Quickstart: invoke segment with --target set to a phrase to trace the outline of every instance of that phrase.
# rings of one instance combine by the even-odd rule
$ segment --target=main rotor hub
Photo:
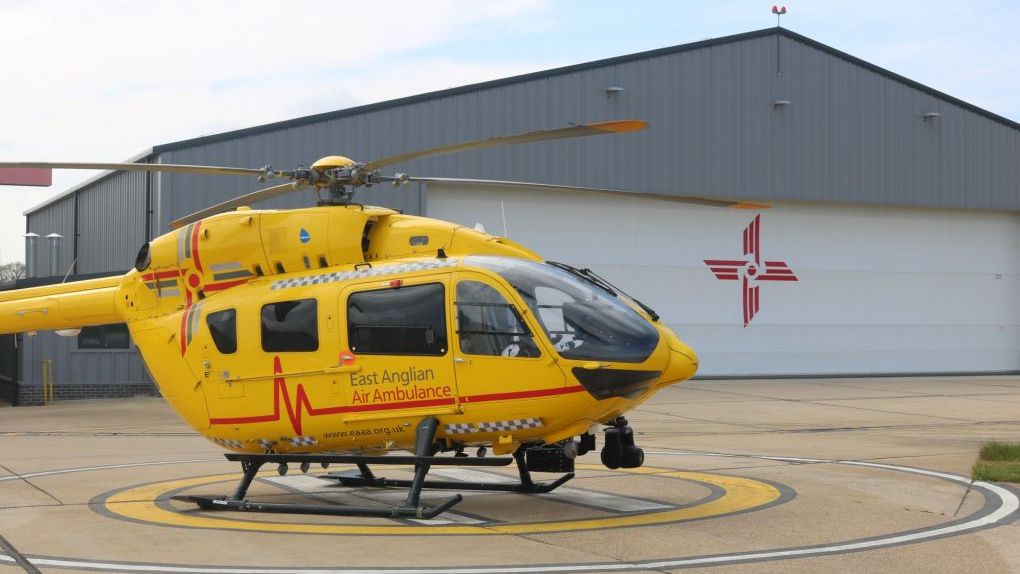
[[[346,186],[340,182],[332,182],[328,188],[328,197],[324,202],[320,202],[320,205],[349,205],[353,197],[354,189]]]
[[[314,162],[311,166],[314,169],[321,172],[331,169],[342,168],[351,168],[357,165],[355,161],[349,158],[342,156],[335,155],[324,157]]]

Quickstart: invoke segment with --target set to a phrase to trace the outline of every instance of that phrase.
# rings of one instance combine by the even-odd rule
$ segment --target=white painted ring
[[[646,451],[646,454],[673,456],[705,456],[735,458],[751,458],[796,463],[826,463],[894,471],[941,479],[968,485],[981,492],[992,510],[973,519],[901,533],[895,533],[863,540],[839,542],[820,546],[793,548],[647,561],[519,566],[440,567],[422,568],[259,568],[215,567],[94,561],[45,557],[28,557],[34,566],[117,572],[140,572],[164,574],[437,574],[441,572],[452,574],[531,574],[545,572],[573,573],[682,568],[698,566],[711,566],[856,552],[909,544],[957,535],[1008,523],[1016,519],[1020,508],[1020,497],[1009,489],[993,484],[947,473],[888,464],[854,461],[679,451]],[[189,460],[104,466],[41,472],[22,476],[0,477],[0,481],[92,470],[207,461]],[[0,563],[15,563],[12,557],[0,554]]]

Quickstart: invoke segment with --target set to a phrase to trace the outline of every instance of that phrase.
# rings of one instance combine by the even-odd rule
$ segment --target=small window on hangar
[[[77,338],[77,349],[82,350],[107,349],[130,349],[130,336],[126,324],[120,323],[86,327],[82,328]]]

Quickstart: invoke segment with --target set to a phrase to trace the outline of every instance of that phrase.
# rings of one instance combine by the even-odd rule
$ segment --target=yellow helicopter
[[[0,163],[0,167],[135,170],[281,178],[289,181],[236,198],[173,222],[171,231],[143,245],[132,270],[121,276],[0,292],[0,333],[69,329],[125,322],[160,392],[182,418],[200,434],[229,451],[227,459],[242,462],[243,478],[230,497],[184,497],[205,509],[430,518],[461,501],[459,494],[431,507],[419,502],[423,488],[547,493],[573,477],[574,458],[595,449],[598,429],[605,428],[601,459],[608,468],[639,467],[645,459],[623,414],[666,386],[690,378],[698,368],[697,355],[647,307],[589,270],[549,261],[511,240],[457,224],[351,203],[354,188],[385,182],[447,181],[451,179],[380,174],[380,167],[411,159],[491,146],[635,131],[648,125],[639,119],[577,125],[432,148],[362,164],[338,155],[320,159],[309,167],[286,170],[155,164]],[[262,465],[326,466],[330,463],[357,465],[357,472],[329,475],[344,485],[408,488],[406,502],[391,508],[262,503],[246,499],[247,490]],[[432,465],[500,466],[517,462],[520,484],[426,481]],[[254,211],[245,205],[303,188],[313,188],[323,197],[316,208]],[[413,480],[377,478],[370,464],[414,465]],[[563,474],[545,485],[532,480],[531,471]],[[492,185],[529,183],[458,179]]]

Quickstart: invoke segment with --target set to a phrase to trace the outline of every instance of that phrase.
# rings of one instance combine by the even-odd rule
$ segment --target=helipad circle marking
[[[436,574],[443,572],[454,574],[527,574],[541,572],[579,573],[605,571],[645,570],[653,568],[680,568],[748,563],[770,560],[829,555],[897,546],[953,536],[1010,523],[1020,517],[1020,497],[1010,489],[952,474],[901,466],[866,462],[684,451],[650,452],[646,453],[673,456],[700,456],[759,459],[785,462],[841,464],[874,468],[928,476],[962,484],[968,484],[985,498],[985,507],[945,526],[936,525],[912,531],[896,533],[862,540],[853,540],[811,547],[799,547],[716,555],[643,561],[555,565],[410,568],[360,568],[282,567],[273,568],[197,566],[193,565],[104,561],[54,557],[27,556],[35,566],[101,571],[191,574]],[[126,466],[145,466],[146,462],[129,465],[116,465],[42,472],[33,475],[49,475]],[[0,554],[0,564],[12,564],[13,558]],[[169,464],[200,461],[174,461],[154,464]],[[30,476],[0,478],[13,480]]]
[[[474,525],[391,525],[290,523],[245,521],[200,514],[188,514],[163,507],[156,502],[170,492],[213,483],[237,480],[236,474],[208,476],[157,482],[119,490],[96,501],[103,504],[105,513],[149,524],[195,528],[307,534],[378,535],[495,535],[544,533],[654,525],[721,516],[763,507],[778,501],[783,493],[774,485],[744,477],[645,467],[634,469],[620,469],[624,472],[685,480],[716,486],[724,491],[722,496],[694,506],[606,517],[547,522]],[[584,470],[605,470],[600,465],[577,465]]]
[[[40,477],[82,472],[140,467],[195,463],[218,462],[222,462],[222,459],[185,459],[187,460],[166,461],[118,464],[72,468],[47,471],[42,471],[23,474],[16,474],[0,477],[0,482],[7,481],[22,480]]]

